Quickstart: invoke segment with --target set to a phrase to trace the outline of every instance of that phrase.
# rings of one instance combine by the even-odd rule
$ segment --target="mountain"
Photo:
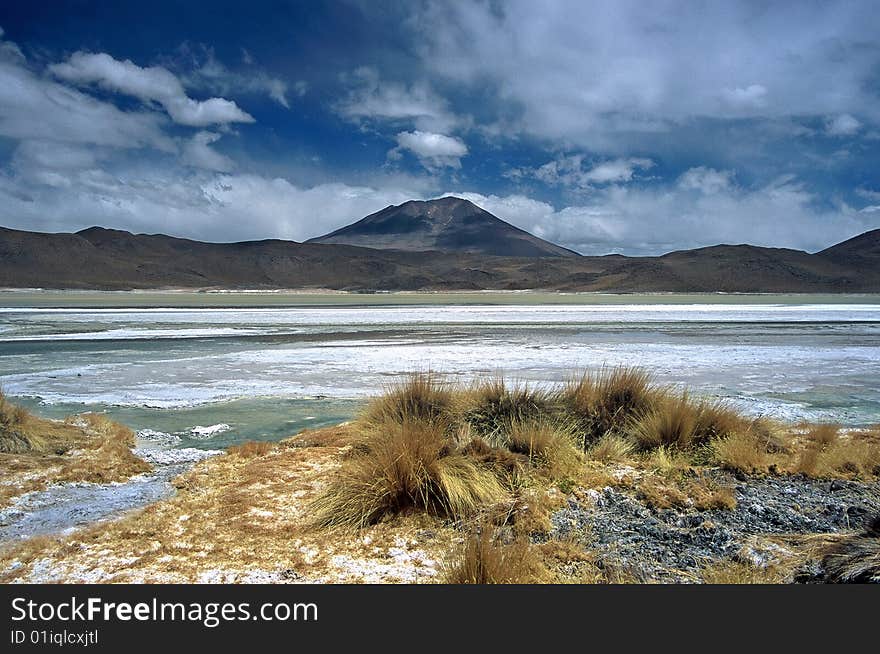
[[[817,253],[821,256],[828,259],[840,261],[859,262],[863,261],[869,265],[880,260],[880,229],[875,229],[852,238]]]
[[[400,205],[387,207],[352,224],[320,237],[309,239],[308,243],[342,244],[381,249],[416,251],[466,252],[496,256],[523,257],[577,257],[576,253],[541,239],[502,220],[467,200],[454,197],[446,197],[427,201],[409,201]]]
[[[489,256],[481,252],[381,250],[347,245],[266,240],[235,243],[208,243],[160,235],[134,234],[124,231],[94,227],[75,233],[48,234],[0,228],[0,288],[104,289],[193,288],[267,289],[324,288],[354,291],[524,289],[615,292],[760,292],[828,293],[845,292],[880,293],[880,230],[871,231],[815,254],[797,250],[736,245],[724,245],[668,253],[657,257],[599,256]]]

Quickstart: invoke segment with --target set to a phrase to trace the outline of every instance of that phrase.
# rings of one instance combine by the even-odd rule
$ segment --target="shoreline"
[[[536,289],[522,290],[492,290],[353,292],[328,289],[207,289],[173,288],[118,290],[2,288],[0,292],[0,309],[60,309],[129,308],[134,309],[157,308],[227,309],[337,306],[341,307],[443,305],[453,306],[472,305],[596,305],[603,306],[626,305],[744,305],[795,305],[812,304],[835,305],[880,305],[880,293],[820,293],[644,292],[622,293],[549,291]]]

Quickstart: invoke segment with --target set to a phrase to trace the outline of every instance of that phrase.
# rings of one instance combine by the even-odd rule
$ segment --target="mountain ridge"
[[[324,235],[310,239],[306,243],[342,244],[393,250],[455,252],[496,256],[540,257],[578,257],[578,253],[540,238],[497,217],[468,200],[452,196],[425,201],[411,200],[398,205],[390,205],[355,222]]]
[[[76,233],[38,233],[0,227],[0,287],[115,290],[162,288],[291,288],[323,288],[354,291],[431,290],[538,290],[620,292],[853,292],[880,293],[880,230],[872,230],[814,254],[792,249],[723,245],[671,252],[657,257],[629,257],[621,255],[561,257],[506,257],[432,251],[381,250],[349,245],[293,242],[274,239],[233,243],[216,243],[93,227]]]
[[[42,233],[0,228],[0,288],[125,289],[174,288],[321,288],[356,291],[427,290],[539,290],[621,292],[880,292],[880,229],[868,231],[813,254],[794,249],[724,244],[671,252],[658,256],[583,256],[538,238],[499,219],[466,200],[450,197],[429,201],[413,201],[391,206],[324,236],[301,243],[273,238],[222,244],[156,234],[136,234],[123,230],[94,226],[72,233]]]

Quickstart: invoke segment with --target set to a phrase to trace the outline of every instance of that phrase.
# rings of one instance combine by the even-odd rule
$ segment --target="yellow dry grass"
[[[539,552],[526,539],[519,539],[507,544],[494,537],[491,528],[485,528],[479,533],[471,535],[447,562],[443,581],[452,584],[531,584],[549,581],[550,575]]]
[[[377,524],[360,533],[337,532],[332,535],[312,527],[313,517],[308,508],[339,470],[352,435],[344,429],[333,428],[296,436],[262,454],[243,456],[238,453],[218,456],[200,463],[176,480],[177,495],[109,523],[97,525],[66,536],[33,539],[0,552],[0,582],[32,579],[35,570],[43,571],[40,580],[122,582],[228,582],[261,580],[260,574],[272,574],[276,580],[350,583],[436,581],[441,562],[452,547],[456,532],[444,522],[424,513],[398,517],[393,523]]]
[[[125,481],[134,475],[149,471],[152,467],[132,453],[131,449],[134,445],[134,434],[127,428],[98,414],[84,414],[72,417],[63,422],[42,419],[21,410],[17,424],[18,433],[26,435],[32,449],[15,453],[0,453],[0,507],[7,505],[12,499],[24,493],[43,489],[50,484],[65,482],[84,482],[103,483]]]
[[[723,585],[744,585],[779,584],[786,582],[786,576],[784,572],[773,566],[760,567],[748,563],[730,560],[724,560],[707,566],[700,571],[700,579],[704,584]]]
[[[356,443],[355,453],[340,470],[327,490],[312,506],[316,523],[323,526],[345,526],[362,528],[389,516],[413,509],[447,517],[464,517],[475,513],[479,507],[500,500],[505,492],[493,471],[459,451],[447,435],[443,425],[420,422],[405,422],[401,424],[387,423],[373,428],[361,436]]]

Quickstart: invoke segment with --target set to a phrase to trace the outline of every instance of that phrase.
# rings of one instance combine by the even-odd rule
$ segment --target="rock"
[[[852,529],[864,521],[867,514],[880,513],[880,483],[845,482],[834,485],[799,475],[797,476],[752,478],[735,486],[737,505],[734,509],[699,511],[693,508],[653,511],[639,500],[634,489],[626,487],[606,488],[600,492],[584,493],[580,502],[571,499],[551,516],[551,537],[562,538],[573,535],[589,539],[599,562],[605,561],[609,568],[627,570],[647,579],[664,582],[692,582],[694,571],[710,562],[733,557],[747,545],[752,548],[752,554],[741,558],[764,563],[782,554],[776,545],[755,545],[755,538],[762,534],[827,533]],[[734,474],[715,470],[712,475],[720,485],[733,486]],[[801,576],[809,579],[809,571],[802,571]]]

